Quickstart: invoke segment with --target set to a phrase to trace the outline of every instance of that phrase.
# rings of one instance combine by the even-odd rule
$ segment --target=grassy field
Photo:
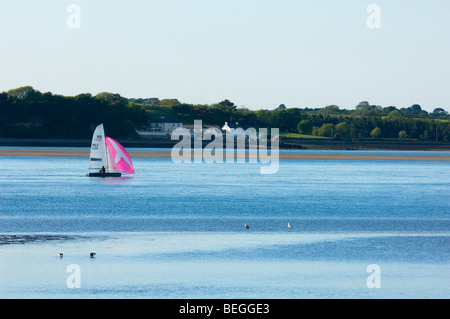
[[[280,137],[291,138],[297,138],[314,139],[327,139],[326,137],[310,135],[301,134],[297,133],[284,132],[280,132]]]
[[[144,105],[143,108],[150,116],[152,118],[154,118],[162,116],[176,118],[176,114],[170,108],[166,106],[152,105]]]

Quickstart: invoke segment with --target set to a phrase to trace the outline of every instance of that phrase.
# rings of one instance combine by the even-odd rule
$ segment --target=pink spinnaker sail
[[[107,136],[106,137],[106,142],[107,146],[112,158],[115,162],[119,171],[123,173],[135,173],[134,167],[132,163],[131,159],[127,152],[123,147],[123,146],[113,139]]]

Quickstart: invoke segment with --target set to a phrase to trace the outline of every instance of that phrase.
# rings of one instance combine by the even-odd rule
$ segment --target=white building
[[[245,131],[245,129],[239,126],[237,121],[235,124],[231,123],[225,122],[224,126],[222,127],[222,131],[226,132],[224,133],[229,133],[239,135],[243,135]]]
[[[150,138],[170,138],[172,131],[179,127],[183,127],[183,123],[180,122],[169,117],[160,117],[153,120],[149,121],[147,126],[140,128],[142,129],[136,131],[140,136]]]
[[[245,135],[247,134],[249,139],[253,140],[254,139],[258,139],[256,130],[255,130],[251,128],[250,129],[246,126],[239,126],[238,122],[234,123],[236,124],[225,122],[224,127],[223,125],[222,130],[225,134],[229,134],[234,135],[238,137],[246,137]]]

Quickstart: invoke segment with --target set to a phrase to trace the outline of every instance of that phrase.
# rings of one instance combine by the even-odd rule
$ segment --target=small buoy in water
[[[90,258],[95,258],[93,257],[97,254],[93,252],[92,252],[88,255],[90,255]]]
[[[289,223],[288,224],[288,228],[291,229],[294,227]]]
[[[244,226],[245,229],[249,229],[249,227],[246,223]]]
[[[58,257],[61,258],[63,258],[63,253],[58,253]]]

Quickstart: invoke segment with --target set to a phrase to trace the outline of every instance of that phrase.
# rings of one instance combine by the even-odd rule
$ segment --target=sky
[[[383,106],[408,107],[416,103],[429,112],[439,107],[450,110],[450,0],[317,0],[313,1],[291,0],[50,0],[0,0],[0,92],[31,84],[38,91],[69,96],[85,93],[113,92],[128,98],[176,98],[182,102],[196,104],[211,104],[227,99],[240,106],[252,109],[273,109],[282,104],[288,107],[314,108],[334,104],[343,109],[352,109],[361,101]],[[80,9],[79,13],[67,9],[73,3]],[[369,10],[371,5],[376,5],[377,11]]]

